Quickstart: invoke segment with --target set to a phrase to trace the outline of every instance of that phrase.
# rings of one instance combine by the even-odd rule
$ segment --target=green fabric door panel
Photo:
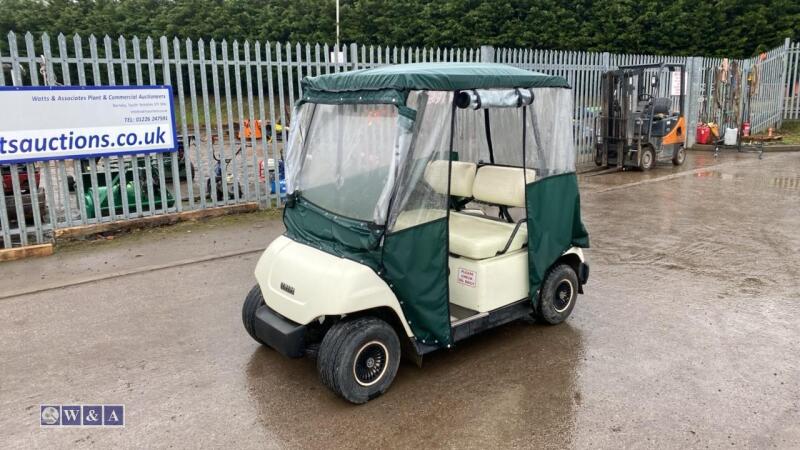
[[[283,217],[287,236],[292,239],[319,249],[328,253],[362,263],[377,271],[380,260],[380,249],[378,245],[382,232],[382,228],[371,228],[364,222],[341,217],[326,211],[309,202],[302,198],[298,198],[293,206],[285,208]]]
[[[580,200],[576,173],[572,172],[541,179],[526,186],[526,198],[528,229],[528,249],[530,292],[531,298],[536,302],[536,294],[549,267],[571,246],[589,248],[588,234],[582,222],[580,212]]]
[[[383,263],[384,271],[382,275],[387,281],[400,302],[404,313],[418,341],[426,344],[443,346],[451,344],[451,336],[449,310],[447,235],[447,219],[443,218],[400,231],[386,236],[384,243]]]

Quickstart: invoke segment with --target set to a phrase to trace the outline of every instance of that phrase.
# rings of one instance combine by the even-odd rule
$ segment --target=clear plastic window
[[[485,128],[485,122],[484,118],[485,110],[480,109],[476,110],[469,108],[458,108],[456,111],[456,126],[453,149],[458,156],[458,160],[476,162],[484,162],[489,163],[490,159]]]
[[[574,172],[576,155],[573,139],[573,127],[572,90],[563,88],[541,88],[534,90],[534,101],[528,108],[527,116],[529,129],[526,147],[526,167],[535,169],[537,173],[537,179],[568,172]]]
[[[572,137],[572,91],[564,88],[539,88],[532,90],[534,96],[533,103],[525,108],[525,137],[526,157],[525,166],[536,170],[537,179],[556,174],[575,170],[575,156]],[[474,108],[458,109],[454,148],[461,160],[489,164],[493,158],[493,164],[521,167],[523,163],[522,147],[523,131],[523,107],[511,107]],[[490,156],[485,117],[488,111],[489,121],[489,133],[491,137],[492,151]]]
[[[390,176],[397,164],[396,157],[403,152],[399,148],[407,139],[400,138],[406,133],[400,132],[397,107],[390,105],[343,104],[338,105],[316,104],[311,111],[307,110],[302,114],[312,113],[306,136],[292,138],[291,161],[299,160],[299,171],[296,177],[296,185],[291,184],[291,191],[298,190],[307,200],[333,213],[350,218],[381,223],[385,222],[385,207],[379,207],[379,201],[388,202],[387,192],[393,184],[394,178]],[[404,129],[410,128],[407,124]]]
[[[409,95],[406,105],[417,110],[418,134],[398,176],[397,191],[390,212],[389,231],[397,231],[446,217],[448,203],[445,180],[444,188],[434,181],[441,173],[434,176],[434,172],[447,167],[449,148],[453,93],[440,91],[422,92],[413,90]]]

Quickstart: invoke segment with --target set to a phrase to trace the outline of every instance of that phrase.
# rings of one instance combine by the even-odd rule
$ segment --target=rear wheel
[[[247,295],[242,310],[242,318],[244,327],[248,334],[256,341],[266,346],[266,344],[258,338],[255,332],[255,315],[258,308],[265,304],[261,290],[258,284],[256,284]]]
[[[656,159],[655,156],[655,152],[653,148],[649,146],[644,146],[646,147],[642,147],[642,151],[640,163],[640,169],[644,171],[650,170],[654,167]]]
[[[540,291],[539,301],[537,307],[537,314],[539,318],[550,324],[558,324],[564,321],[571,313],[573,309],[578,295],[579,283],[577,275],[572,267],[566,264],[558,264],[551,268],[546,275]]]
[[[352,403],[362,404],[384,393],[392,383],[398,369],[400,357],[400,342],[393,328],[382,320],[370,316],[352,320],[339,322],[332,326],[323,339],[319,349],[317,367],[322,382],[335,393]]]
[[[675,152],[673,156],[672,161],[673,165],[679,166],[683,164],[685,160],[686,154],[684,146],[680,146]]]

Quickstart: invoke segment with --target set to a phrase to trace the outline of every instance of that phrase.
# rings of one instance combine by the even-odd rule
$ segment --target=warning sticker
[[[462,284],[469,287],[476,287],[477,277],[476,272],[462,268],[458,269],[457,279],[458,283]]]

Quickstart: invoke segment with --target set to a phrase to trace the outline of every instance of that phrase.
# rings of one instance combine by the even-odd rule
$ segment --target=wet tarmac
[[[800,154],[746,155],[691,153],[688,166],[679,170],[664,166],[646,174],[627,172],[581,178],[583,215],[592,240],[590,281],[568,322],[554,327],[517,322],[486,333],[427,358],[422,368],[404,362],[390,391],[364,406],[353,406],[335,397],[318,382],[313,360],[289,360],[252,342],[241,327],[241,301],[254,282],[252,272],[260,249],[282,230],[279,220],[262,214],[186,225],[63,249],[54,258],[0,264],[3,289],[37,285],[45,275],[49,290],[0,299],[0,440],[5,448],[54,447],[129,447],[334,448],[338,447],[561,448],[774,448],[800,448]],[[124,429],[40,429],[38,405],[49,403],[124,403],[127,423]],[[87,273],[93,277],[82,284],[58,288]]]

